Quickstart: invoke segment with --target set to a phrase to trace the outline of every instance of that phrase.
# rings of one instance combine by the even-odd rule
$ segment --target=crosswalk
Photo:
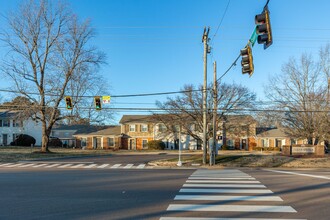
[[[249,175],[237,169],[213,170],[201,170],[196,171],[191,175],[175,197],[173,202],[169,205],[164,216],[161,217],[160,220],[246,220],[290,220],[296,220],[293,215],[298,212],[291,206],[283,205],[283,199],[275,194],[264,185]]]
[[[34,163],[32,162],[26,163],[28,162],[23,162],[21,163],[0,163],[0,169],[9,168],[30,168],[43,169],[50,168],[57,169],[55,168],[62,169],[148,169],[152,168],[152,166],[148,166],[145,164],[107,164],[85,163],[46,163],[38,162]]]

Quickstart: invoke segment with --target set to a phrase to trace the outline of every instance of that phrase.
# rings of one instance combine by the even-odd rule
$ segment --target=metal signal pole
[[[204,44],[204,74],[203,93],[203,164],[204,166],[207,162],[207,54],[210,52],[208,44],[209,39],[208,36],[210,28],[208,26],[207,30],[205,26],[204,31],[202,41]]]

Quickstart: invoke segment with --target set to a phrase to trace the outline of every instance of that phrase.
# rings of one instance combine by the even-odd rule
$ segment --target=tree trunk
[[[48,145],[49,137],[50,133],[47,128],[47,125],[45,121],[43,121],[42,124],[42,139],[41,152],[45,152],[43,153],[49,152]]]

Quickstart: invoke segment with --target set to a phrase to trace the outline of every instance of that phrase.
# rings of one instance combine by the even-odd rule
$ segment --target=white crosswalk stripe
[[[173,203],[168,205],[167,212],[171,217],[162,216],[159,220],[235,220],[261,220],[265,219],[272,220],[287,220],[281,217],[286,213],[298,213],[292,206],[280,205],[283,201],[281,197],[277,196],[272,196],[273,192],[252,177],[236,169],[220,170],[203,170],[201,169],[194,172],[187,180],[180,190],[178,195],[175,196]],[[248,218],[231,218],[226,216],[226,213],[234,213],[250,213]],[[260,212],[267,217],[267,213],[273,213],[272,217],[278,213],[279,218],[260,218]],[[183,217],[186,215],[193,215],[194,212],[205,213],[205,217],[199,215],[199,217]],[[251,218],[254,213],[259,213],[259,218]],[[174,217],[175,213],[180,213],[180,217]],[[218,217],[207,217],[213,212],[212,216],[219,215]],[[292,218],[290,220],[299,220]]]
[[[29,163],[31,164],[24,164],[16,167],[24,168],[36,165],[33,163]]]
[[[135,168],[139,169],[143,169],[145,166],[145,164],[140,164]]]
[[[104,164],[97,167],[98,168],[104,168],[110,165],[108,164]]]
[[[56,163],[48,166],[45,166],[45,168],[52,168],[57,166],[61,164]]]
[[[108,164],[98,164],[87,162],[89,163],[76,163],[70,162],[72,163],[4,163],[0,164],[0,168],[44,168],[42,169],[49,168],[60,168],[65,169],[63,168],[72,169],[78,169],[82,168],[89,169],[118,169],[141,169],[152,168],[145,165],[147,164],[140,164],[136,165],[132,164],[112,164],[114,165]]]
[[[65,168],[71,166],[73,164],[65,164],[63,165],[57,167],[59,168]]]
[[[280,218],[282,219],[276,218],[277,219],[273,218],[210,218],[190,217],[161,217],[160,220],[307,220],[305,219],[286,219]]]
[[[133,164],[128,164],[124,167],[122,168],[127,169],[134,167],[133,166],[135,165]]]
[[[87,166],[84,166],[84,168],[91,169],[89,168],[93,168],[97,166],[97,164],[91,164]]]
[[[16,167],[24,164],[20,163],[16,163],[18,164],[14,164],[5,166],[7,168],[11,168]]]
[[[75,165],[70,167],[71,168],[80,168],[84,166],[86,164],[79,164]]]
[[[6,163],[4,164],[0,164],[0,167],[8,166],[9,165],[13,165],[15,163]]]
[[[122,165],[120,164],[116,164],[111,167],[112,169],[117,168],[118,168]]]
[[[32,167],[36,168],[46,166],[48,164],[39,164]]]

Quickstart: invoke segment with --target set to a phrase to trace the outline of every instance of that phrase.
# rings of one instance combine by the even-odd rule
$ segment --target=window
[[[165,125],[166,124],[159,124],[158,127],[159,132],[165,132],[167,129]]]
[[[81,145],[82,147],[86,147],[87,145],[87,138],[82,138],[81,141]]]
[[[114,145],[114,138],[108,138],[108,145],[109,147],[113,147]]]
[[[131,132],[135,132],[135,125],[129,125],[129,131]]]
[[[148,147],[147,146],[148,140],[142,140],[142,146],[144,149]]]
[[[262,144],[262,147],[269,147],[269,140],[267,139],[263,139],[261,140]]]
[[[227,142],[227,146],[233,147],[234,145],[234,140],[232,140],[228,139]]]
[[[144,124],[142,124],[141,127],[141,132],[148,132],[148,125]]]
[[[2,126],[5,127],[10,127],[10,120],[8,119],[3,119],[2,122]]]
[[[22,127],[22,121],[17,120],[13,120],[13,127]]]

